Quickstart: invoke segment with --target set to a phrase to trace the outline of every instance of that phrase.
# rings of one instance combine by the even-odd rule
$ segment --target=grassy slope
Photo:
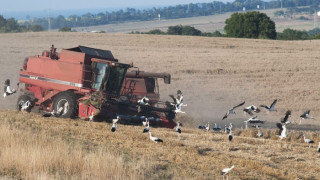
[[[139,126],[126,126],[119,124],[115,133],[110,132],[111,124],[84,121],[80,120],[71,120],[52,118],[44,118],[35,114],[24,114],[11,111],[0,111],[1,122],[0,149],[0,176],[27,179],[55,178],[80,179],[86,178],[105,179],[221,179],[220,170],[235,164],[235,170],[230,173],[229,177],[233,179],[293,179],[300,178],[318,179],[317,175],[320,169],[319,153],[316,152],[316,145],[309,149],[308,145],[304,144],[301,138],[297,139],[302,132],[292,131],[287,140],[279,141],[274,130],[263,130],[265,138],[255,138],[256,130],[235,130],[233,142],[229,143],[226,134],[209,132],[184,128],[180,141],[173,129],[151,128],[153,135],[163,139],[164,144],[156,144],[148,139],[148,135],[142,133],[143,127]],[[305,132],[308,137],[312,137],[316,142],[320,141],[319,133]]]

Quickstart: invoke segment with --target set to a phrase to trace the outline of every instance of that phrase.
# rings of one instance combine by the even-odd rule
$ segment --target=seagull
[[[260,137],[264,136],[263,135],[263,134],[260,129],[259,126],[256,126],[258,130],[257,136]]]
[[[153,137],[151,134],[151,132],[149,132],[150,139],[155,142],[158,143],[159,142],[163,142],[163,140],[156,137]]]
[[[226,168],[221,171],[221,174],[224,175],[228,174],[235,166],[233,164],[230,168]]]
[[[210,130],[210,126],[209,122],[208,122],[205,127],[206,127],[206,130],[209,131]]]
[[[149,122],[150,121],[147,121],[145,129],[144,128],[143,133],[149,132],[149,127],[150,129]]]
[[[307,110],[307,111],[303,113],[300,117],[301,119],[300,118],[300,123],[298,124],[301,124],[301,120],[304,119],[312,119],[314,118],[309,116],[310,112],[310,110]]]
[[[112,120],[113,122],[113,124],[111,130],[113,132],[117,131],[116,130],[116,124],[120,118],[118,115],[117,118]]]
[[[288,121],[288,119],[291,115],[291,111],[289,110],[288,110],[285,115],[285,116],[281,121],[281,123],[288,124],[292,122]]]
[[[245,100],[244,102],[237,105],[232,108],[233,109],[228,110],[224,117],[221,119],[223,120],[227,118],[229,114],[236,114],[234,111],[234,109],[241,106],[245,104]]]
[[[246,107],[242,110],[252,116],[253,115],[252,111],[253,112],[259,113],[260,111],[260,109],[253,105]]]
[[[310,139],[306,139],[305,135],[303,133],[304,141],[304,142],[309,144],[309,149],[311,145],[312,144],[314,143],[314,141]]]
[[[170,103],[170,105],[174,106],[175,110],[173,111],[176,113],[186,113],[182,111],[181,108],[183,106],[187,106],[187,104],[183,104],[183,95],[181,91],[179,89],[177,92],[177,97],[172,96],[174,95],[168,95],[173,99],[174,103]]]
[[[277,124],[277,126],[280,130],[279,135],[278,135],[280,139],[281,140],[287,137],[288,136],[286,126],[286,124],[277,123],[276,126]]]
[[[264,105],[260,105],[260,107],[262,107],[266,108],[268,112],[271,111],[277,111],[274,107],[277,102],[277,100],[276,98],[270,106]]]

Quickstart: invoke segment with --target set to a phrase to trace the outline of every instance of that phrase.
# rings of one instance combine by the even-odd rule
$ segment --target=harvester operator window
[[[109,74],[108,81],[104,82],[104,86],[102,90],[110,94],[119,94],[121,90],[122,84],[125,76],[126,70],[126,68],[120,67],[112,67],[111,69],[110,67],[110,72]]]
[[[155,91],[155,79],[153,78],[145,78],[146,85],[147,93],[154,93]]]
[[[101,86],[103,83],[107,78],[109,70],[109,66],[108,64],[100,63],[92,63],[92,88],[98,90],[100,90],[102,88]]]

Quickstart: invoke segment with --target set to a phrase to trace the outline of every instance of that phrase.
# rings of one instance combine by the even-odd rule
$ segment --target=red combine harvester
[[[166,83],[170,83],[170,74],[164,73],[150,73],[135,71],[126,73],[132,65],[120,63],[115,59],[110,51],[80,46],[68,49],[62,49],[60,53],[56,53],[56,48],[52,47],[50,51],[44,51],[42,55],[32,56],[25,59],[23,66],[19,73],[19,82],[26,84],[22,90],[23,94],[19,96],[17,104],[18,110],[25,102],[30,101],[32,106],[29,110],[34,106],[38,106],[40,111],[50,112],[58,117],[67,118],[72,118],[79,117],[83,119],[98,118],[114,118],[119,115],[122,121],[129,123],[139,123],[147,117],[152,125],[172,128],[177,124],[172,120],[176,117],[173,109],[160,102],[159,87],[158,88],[157,78],[163,78]],[[145,104],[139,104],[139,99],[144,97],[149,98],[149,103]]]

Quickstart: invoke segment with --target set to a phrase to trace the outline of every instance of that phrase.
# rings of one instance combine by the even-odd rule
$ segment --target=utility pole
[[[283,8],[282,5],[282,0],[281,1],[281,10]]]

